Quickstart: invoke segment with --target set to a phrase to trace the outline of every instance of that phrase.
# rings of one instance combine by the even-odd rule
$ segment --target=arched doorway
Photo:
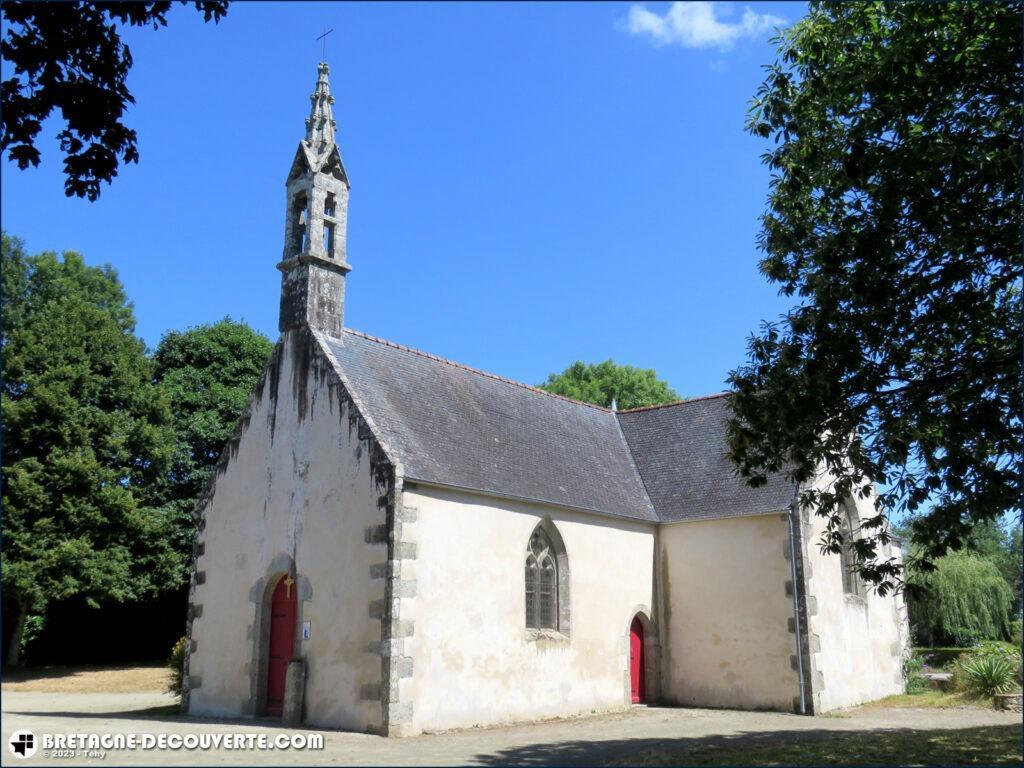
[[[640,617],[636,616],[632,621],[630,629],[630,667],[631,699],[632,703],[641,703],[646,701],[645,662],[644,653],[644,629]]]
[[[297,599],[296,579],[286,573],[278,582],[274,590],[271,601],[271,617],[268,647],[266,701],[266,714],[277,716],[282,715],[287,667],[294,655]]]

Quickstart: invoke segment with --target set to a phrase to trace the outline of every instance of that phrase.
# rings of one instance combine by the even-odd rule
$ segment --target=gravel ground
[[[88,757],[79,750],[75,756],[58,759],[38,752],[30,760],[18,760],[18,765],[37,763],[139,765],[453,765],[542,764],[583,765],[626,759],[645,750],[670,748],[678,749],[728,737],[732,741],[798,738],[802,735],[857,731],[877,732],[880,738],[899,738],[900,730],[938,730],[1021,723],[1020,715],[973,708],[943,710],[875,707],[843,711],[829,716],[809,717],[778,713],[643,707],[613,715],[395,739],[338,731],[324,731],[325,749],[309,751],[159,751],[108,752],[103,758]],[[101,733],[235,733],[276,735],[286,731],[270,722],[249,720],[230,722],[184,717],[176,712],[174,698],[162,693],[47,693],[5,691],[2,700],[3,765],[13,764],[8,744],[12,731],[29,728],[36,734]]]

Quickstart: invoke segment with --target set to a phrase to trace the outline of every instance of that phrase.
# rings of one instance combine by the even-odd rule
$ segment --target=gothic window
[[[863,583],[857,571],[857,565],[852,546],[859,528],[859,519],[854,507],[850,504],[846,504],[843,511],[844,516],[841,530],[843,538],[843,543],[840,555],[843,583],[843,590],[846,595],[863,596]]]
[[[527,629],[545,629],[567,633],[567,618],[568,572],[567,561],[560,537],[552,525],[551,533],[543,523],[533,531],[528,544],[525,561],[525,617]]]

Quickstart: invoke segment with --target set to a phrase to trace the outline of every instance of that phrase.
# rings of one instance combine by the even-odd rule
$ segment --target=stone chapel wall
[[[311,335],[298,330],[284,335],[219,470],[203,513],[190,609],[193,650],[188,663],[190,712],[197,715],[234,716],[258,714],[266,672],[259,660],[266,634],[262,604],[280,574],[293,568],[298,596],[296,656],[306,659],[305,721],[311,725],[369,730],[381,727],[380,697],[363,700],[367,689],[379,688],[381,677],[381,621],[371,617],[372,604],[385,598],[384,578],[371,578],[371,567],[386,561],[386,546],[372,532],[383,528],[381,457]],[[310,639],[301,639],[302,623],[309,622]]]
[[[906,608],[902,596],[892,594],[882,597],[867,588],[858,596],[844,593],[840,555],[821,553],[819,543],[826,526],[824,518],[813,516],[803,526],[810,529],[804,554],[809,564],[808,594],[813,598],[808,607],[816,713],[859,704],[903,692],[902,656],[909,639]],[[857,513],[862,519],[875,515],[871,499],[856,500]],[[881,553],[885,559],[891,554],[902,557],[895,543],[889,551]]]
[[[407,481],[404,496],[405,508],[416,507],[416,524],[405,529],[416,545],[416,598],[403,602],[402,617],[414,623],[405,650],[413,659],[412,677],[401,682],[413,703],[413,733],[615,710],[629,706],[628,635],[633,615],[641,610],[649,621],[653,602],[654,525],[613,519],[521,502],[506,501],[420,485],[414,491]],[[569,638],[548,637],[528,638],[525,626],[524,565],[530,534],[545,515],[550,518],[564,541],[570,574]],[[655,648],[650,648],[648,669],[656,670]],[[657,643],[653,626],[649,636],[652,646]]]
[[[793,701],[798,692],[798,678],[791,659],[796,652],[795,635],[790,631],[794,606],[786,585],[791,581],[791,567],[786,555],[789,545],[786,515],[777,514],[665,524],[659,530],[661,579],[664,598],[663,690],[665,701],[681,705],[793,711]]]

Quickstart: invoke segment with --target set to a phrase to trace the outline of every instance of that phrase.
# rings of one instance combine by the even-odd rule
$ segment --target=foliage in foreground
[[[551,374],[539,388],[566,397],[610,408],[614,400],[619,409],[623,410],[671,402],[679,400],[679,395],[651,369],[641,369],[626,365],[617,365],[611,359],[597,364],[588,364],[581,361],[575,362],[559,374]]]
[[[3,326],[0,347],[3,368],[2,407],[4,425],[3,480],[4,540],[2,555],[3,598],[17,606],[16,622],[8,646],[8,663],[19,664],[21,639],[29,614],[41,615],[48,602],[80,595],[92,605],[108,600],[136,600],[182,582],[186,559],[173,545],[174,521],[152,503],[149,493],[157,477],[168,468],[174,446],[168,404],[152,380],[152,366],[141,340],[134,335],[134,312],[112,267],[88,267],[77,253],[26,255],[22,242],[4,235],[2,240]]]
[[[803,483],[825,467],[838,478],[832,487],[804,491],[801,503],[829,520],[823,543],[833,553],[852,545],[863,577],[884,592],[901,583],[901,564],[881,554],[887,541],[886,512],[916,512],[912,532],[922,557],[931,560],[963,545],[973,525],[1010,513],[1020,519],[1024,468],[1020,340],[1022,336],[1021,186],[1022,100],[1022,3],[874,3],[812,2],[808,15],[780,35],[778,55],[752,105],[748,130],[774,142],[764,158],[773,175],[760,240],[762,273],[797,305],[750,340],[748,361],[731,374],[734,413],[729,432],[732,459],[751,486],[780,471]],[[877,515],[865,520],[855,542],[842,542],[842,504],[847,497],[869,492],[878,481]]]
[[[908,609],[912,619],[914,632],[923,643],[929,645],[949,642],[960,647],[968,647],[980,641],[1009,638],[1011,611],[1014,595],[996,565],[990,560],[973,553],[961,551],[936,559],[933,570],[923,572],[913,569],[908,573],[909,583],[917,588],[908,591]]]
[[[35,143],[45,120],[57,109],[65,125],[57,135],[64,156],[65,194],[98,199],[101,181],[109,183],[117,174],[119,162],[138,162],[136,133],[121,121],[128,105],[135,102],[125,81],[133,62],[130,50],[121,40],[118,26],[165,26],[170,2],[93,3],[73,2],[7,2],[3,2],[4,36],[0,45],[0,54],[12,75],[0,85],[3,106],[0,148],[23,169],[40,164],[40,152]],[[194,4],[207,21],[217,22],[228,12],[226,0],[201,0]]]

